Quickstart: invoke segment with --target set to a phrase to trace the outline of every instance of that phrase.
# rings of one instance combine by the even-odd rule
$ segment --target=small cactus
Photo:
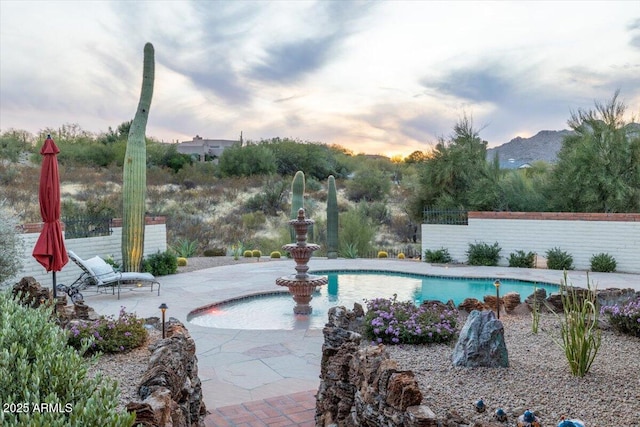
[[[261,251],[257,249],[253,249],[255,250],[252,250],[252,257],[257,258],[259,259],[262,255]]]
[[[405,254],[401,252],[400,252],[397,257],[399,259],[405,259]]]
[[[278,251],[274,251],[270,253],[270,258],[274,259],[281,258],[281,253]]]
[[[335,179],[331,174],[328,179],[327,213],[327,257],[330,259],[336,259],[338,255],[338,247],[339,243],[338,236],[338,220],[339,216],[338,212],[337,193]]]
[[[378,258],[388,258],[388,253],[385,251],[379,251],[377,255]]]
[[[182,257],[178,257],[177,260],[177,264],[180,268],[181,267],[187,266],[188,262],[187,263],[187,258]]]
[[[254,255],[253,254],[252,250],[245,250],[243,254],[244,257],[246,258],[250,258]]]

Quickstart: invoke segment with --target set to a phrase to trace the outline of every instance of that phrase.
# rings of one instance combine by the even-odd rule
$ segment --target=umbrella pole
[[[56,276],[56,271],[53,271],[52,273],[53,293],[53,299],[54,309],[54,313],[56,313],[57,309],[57,303]]]

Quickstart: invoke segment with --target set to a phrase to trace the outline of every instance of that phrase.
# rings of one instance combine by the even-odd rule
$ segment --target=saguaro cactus
[[[291,193],[292,191],[291,208],[290,219],[296,219],[298,215],[298,210],[305,207],[304,206],[305,177],[303,171],[297,171],[293,179]],[[291,241],[292,243],[296,241],[295,231],[291,227],[290,231]]]
[[[124,271],[140,271],[142,262],[144,243],[146,184],[146,146],[145,133],[153,92],[155,67],[154,60],[154,49],[152,43],[146,43],[144,48],[143,76],[141,93],[137,110],[129,131],[123,169],[123,210],[122,251],[123,267]]]
[[[338,216],[337,193],[334,175],[330,175],[328,179],[327,214],[327,257],[330,259],[336,259],[338,255]]]

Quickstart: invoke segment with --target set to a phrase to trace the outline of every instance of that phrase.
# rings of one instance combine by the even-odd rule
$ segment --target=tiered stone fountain
[[[309,275],[307,272],[309,268],[307,264],[313,252],[319,249],[320,245],[306,242],[308,227],[315,222],[310,219],[305,218],[305,212],[303,208],[299,209],[297,219],[289,221],[289,224],[294,227],[297,242],[285,245],[281,248],[292,255],[296,263],[295,269],[297,273],[294,275],[284,276],[277,279],[275,283],[279,286],[286,286],[293,297],[296,304],[293,310],[295,315],[309,315],[313,312],[310,303],[313,293],[317,287],[327,284],[327,278],[318,276]]]

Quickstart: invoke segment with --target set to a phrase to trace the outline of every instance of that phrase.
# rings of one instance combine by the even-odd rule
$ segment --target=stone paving
[[[168,304],[167,317],[174,317],[185,324],[196,342],[199,376],[202,382],[204,403],[211,413],[207,425],[305,425],[313,419],[311,406],[313,393],[319,385],[322,333],[319,329],[269,330],[216,329],[198,326],[188,321],[189,313],[200,307],[248,294],[276,290],[275,280],[294,271],[294,261],[289,259],[273,260],[264,257],[258,262],[223,266],[162,277],[160,296],[146,288],[123,291],[119,300],[111,294],[95,294],[89,289],[83,291],[86,302],[100,314],[117,316],[121,307],[142,317],[160,316],[160,303]],[[311,258],[309,270],[382,270],[462,277],[510,278],[555,283],[560,283],[562,272],[538,269],[520,269],[501,267],[437,266],[411,260],[344,259],[332,260]],[[640,275],[617,273],[589,273],[590,280],[600,288],[633,288],[640,292]],[[569,283],[584,287],[587,283],[586,272],[572,271],[568,273]],[[259,420],[239,421],[241,412],[272,407],[262,415],[252,414]]]

